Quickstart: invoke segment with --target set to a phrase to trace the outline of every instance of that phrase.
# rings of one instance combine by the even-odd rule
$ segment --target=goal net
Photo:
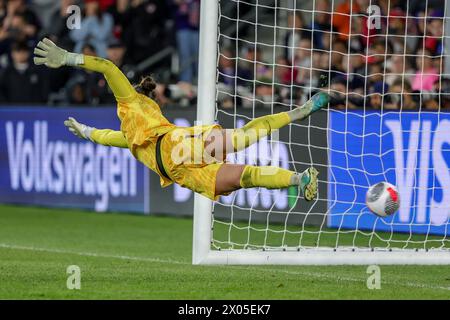
[[[303,104],[323,86],[336,98],[332,106],[313,115],[309,118],[282,129],[244,151],[228,156],[228,162],[257,165],[273,165],[300,172],[313,165],[320,171],[318,199],[307,203],[296,188],[273,190],[258,188],[238,191],[213,203],[197,194],[195,203],[193,263],[252,264],[450,264],[450,74],[450,42],[447,35],[450,23],[446,1],[313,0],[309,1],[281,0],[210,0],[202,2],[198,120],[204,123],[218,122],[224,127],[238,128],[256,117],[291,110]],[[401,206],[398,212],[389,217],[381,218],[370,212],[365,203],[366,191],[372,185],[384,180],[398,187]]]

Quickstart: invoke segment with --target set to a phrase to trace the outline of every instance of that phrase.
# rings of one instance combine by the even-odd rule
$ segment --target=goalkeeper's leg
[[[307,102],[302,106],[298,107],[293,110],[276,114],[264,116],[251,121],[242,128],[231,130],[226,130],[224,147],[226,146],[225,153],[236,152],[245,149],[262,138],[271,134],[275,130],[279,129],[293,122],[302,120],[308,117],[313,113],[327,106],[330,98],[326,92],[320,92],[315,95]]]
[[[261,167],[246,165],[224,164],[217,173],[216,182],[216,195],[226,194],[244,188],[263,187],[269,189],[275,189],[286,188],[292,186],[299,186],[306,200],[311,201],[316,197],[318,188],[317,170],[313,167],[309,168],[300,174],[284,169],[276,167],[262,166]]]

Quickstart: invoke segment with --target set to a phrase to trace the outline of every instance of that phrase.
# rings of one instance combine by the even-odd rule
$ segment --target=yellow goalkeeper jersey
[[[153,100],[141,94],[136,93],[135,95],[129,98],[124,101],[120,100],[118,102],[118,116],[121,121],[121,130],[127,140],[129,148],[133,152],[137,147],[147,145],[156,141],[158,137],[174,129],[176,126],[168,121],[163,115],[158,104]]]
[[[202,194],[211,199],[216,199],[215,188],[216,177],[222,163],[204,162],[202,157],[200,163],[190,163],[189,159],[174,157],[173,152],[183,145],[188,150],[193,150],[197,154],[203,155],[203,137],[207,136],[212,129],[222,129],[218,124],[185,128],[180,128],[169,122],[163,115],[158,104],[153,100],[137,92],[122,72],[108,60],[96,57],[84,56],[84,64],[79,66],[89,70],[103,73],[116,98],[118,109],[117,113],[121,123],[121,132],[108,129],[94,129],[91,134],[91,140],[102,145],[129,148],[134,157],[160,176],[161,186],[166,187],[174,182]],[[156,150],[158,137],[167,134],[161,142],[161,156],[165,171],[169,175],[169,179],[160,172],[156,160]],[[199,145],[201,146],[200,150],[194,147]],[[178,128],[182,131],[174,131]]]

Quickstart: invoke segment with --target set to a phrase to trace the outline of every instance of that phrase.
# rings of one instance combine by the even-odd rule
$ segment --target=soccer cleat
[[[362,105],[363,103],[363,99],[359,98],[347,97],[347,101],[346,98],[344,94],[334,90],[329,90],[328,93],[328,102],[330,107],[332,108],[336,107],[340,105],[344,105],[345,106],[348,100],[349,101],[351,102],[355,105]],[[330,83],[328,75],[322,74],[319,78],[318,85],[321,90],[327,90],[327,89],[330,85]]]
[[[318,181],[317,177],[319,173],[314,167],[310,167],[303,172],[301,176],[300,183],[300,187],[302,191],[304,197],[306,201],[311,201],[315,198],[316,198],[318,190]]]
[[[311,99],[313,103],[311,113],[315,112],[327,106],[329,102],[330,98],[328,94],[325,92],[320,92],[316,94],[311,98]]]
[[[320,92],[316,94],[302,106],[298,107],[301,113],[300,119],[304,119],[308,117],[313,113],[327,106],[330,100],[329,95],[325,92]]]

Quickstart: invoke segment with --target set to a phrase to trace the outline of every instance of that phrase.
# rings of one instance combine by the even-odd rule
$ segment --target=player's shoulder
[[[153,109],[160,111],[160,107],[157,101],[145,95],[138,93],[137,92],[137,96],[141,104],[145,105]]]

